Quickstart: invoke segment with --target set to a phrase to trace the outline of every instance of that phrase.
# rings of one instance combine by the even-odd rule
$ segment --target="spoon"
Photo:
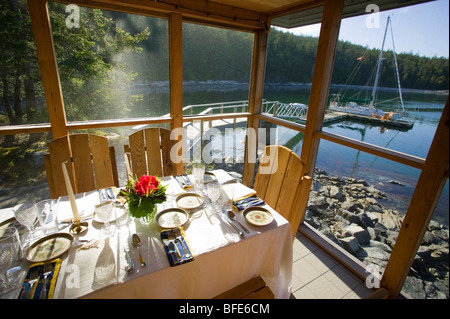
[[[249,230],[238,221],[235,214],[230,210],[228,210],[227,213],[228,217],[232,220],[233,220],[238,223],[241,228],[247,233],[249,233]]]
[[[131,242],[132,246],[136,247],[138,250],[140,257],[141,263],[141,267],[144,267],[146,264],[141,254],[139,247],[140,239],[138,235],[137,234],[133,234],[131,240]]]

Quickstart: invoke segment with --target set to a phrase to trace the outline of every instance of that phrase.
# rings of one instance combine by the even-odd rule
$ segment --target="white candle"
[[[62,165],[62,169],[68,194],[75,222],[79,222],[80,218],[76,204],[74,195],[71,184],[66,166],[67,162],[63,162]]]

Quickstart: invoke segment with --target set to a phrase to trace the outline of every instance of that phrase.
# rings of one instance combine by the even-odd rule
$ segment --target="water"
[[[395,209],[402,213],[406,212],[420,174],[420,170],[363,152],[322,140],[320,144],[316,167],[325,170],[328,174],[343,177],[353,177],[363,179],[386,194],[387,199],[379,201],[381,205]],[[329,132],[423,158],[426,158],[447,98],[447,94],[426,94],[415,92],[403,93],[406,113],[401,119],[415,124],[411,130],[401,130],[370,125],[370,124],[351,121],[344,121],[328,125],[322,129]],[[309,89],[297,90],[265,90],[264,98],[268,100],[278,100],[285,103],[296,102],[308,104],[309,100]],[[449,226],[449,184],[448,179],[432,217],[439,222]],[[396,102],[387,102],[381,108],[386,111],[397,111],[399,107]],[[379,100],[389,100],[396,96],[396,92],[384,92],[379,94]],[[302,140],[293,149],[300,155]],[[331,93],[337,93],[338,89],[334,89]]]
[[[401,130],[389,128],[382,128],[364,123],[345,121],[332,124],[323,128],[325,131],[373,144],[422,158],[426,158],[430,146],[443,110],[448,94],[411,92],[404,92],[403,97],[407,114],[401,119],[415,124],[411,130]],[[386,194],[387,200],[381,200],[380,204],[389,208],[397,209],[401,213],[405,213],[408,206],[419,176],[420,170],[346,147],[322,140],[320,144],[316,167],[324,170],[331,175],[343,177],[352,177],[363,179]],[[248,99],[248,90],[223,91],[209,90],[184,93],[184,105],[222,102],[244,100]],[[265,100],[287,103],[295,102],[308,104],[310,88],[306,86],[302,87],[292,86],[265,87],[264,94]],[[445,225],[449,226],[449,184],[447,179],[443,192],[435,210],[434,219]],[[278,134],[280,144],[288,143],[290,148],[300,154],[303,139],[301,133],[280,127]],[[379,92],[378,100],[390,100],[396,97],[396,92]],[[386,111],[395,111],[399,109],[397,102],[388,101],[381,108]],[[337,93],[340,89],[332,89],[331,93]],[[165,97],[153,99],[167,101]]]

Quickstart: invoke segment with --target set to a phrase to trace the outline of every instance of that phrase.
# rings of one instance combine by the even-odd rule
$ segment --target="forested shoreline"
[[[164,82],[169,80],[168,20],[80,7],[80,28],[67,28],[66,5],[50,2],[49,7],[54,43],[67,119],[73,121],[105,118],[104,106],[108,106],[109,114],[120,114],[125,117],[131,114],[148,115],[148,110],[136,110],[143,96],[128,89],[137,82],[144,83]],[[0,44],[0,124],[9,125],[47,121],[45,102],[39,67],[28,12],[27,2],[23,0],[0,1]],[[253,34],[188,23],[183,23],[183,81],[190,83],[209,81],[213,82],[230,81],[249,84],[253,44]],[[265,82],[267,86],[296,84],[307,85],[312,81],[318,38],[295,35],[272,28],[269,37]],[[402,89],[449,91],[449,58],[423,57],[413,54],[399,53],[398,60]],[[347,42],[338,42],[332,80],[332,85],[345,85],[368,86],[378,60],[379,50],[367,48]],[[392,52],[386,52],[381,74],[380,87],[395,87],[396,82]],[[346,81],[357,65],[359,70],[351,82]]]

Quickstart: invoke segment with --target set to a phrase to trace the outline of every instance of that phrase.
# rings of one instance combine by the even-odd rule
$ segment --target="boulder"
[[[356,237],[350,236],[352,237],[347,237],[339,239],[339,240],[342,245],[342,247],[353,255],[357,254],[356,253],[359,249],[359,243]]]
[[[356,224],[350,224],[349,226],[345,227],[344,231],[347,233],[343,236],[348,237],[352,236],[358,239],[358,242],[362,245],[366,245],[370,244],[370,240],[371,238],[370,234],[367,230]]]

